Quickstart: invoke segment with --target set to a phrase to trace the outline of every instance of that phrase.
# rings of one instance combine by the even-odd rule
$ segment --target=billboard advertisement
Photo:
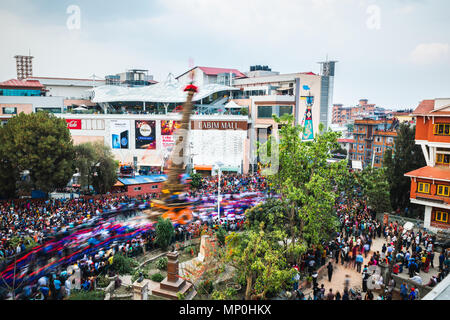
[[[135,120],[135,137],[136,149],[156,149],[156,134],[155,125],[156,121],[152,120]]]
[[[73,130],[78,130],[82,129],[81,122],[81,120],[79,119],[66,119],[68,129]]]
[[[169,149],[173,147],[175,143],[174,136],[174,132],[181,127],[181,123],[179,121],[173,120],[162,120],[161,123],[161,136],[162,148],[167,149]]]
[[[127,120],[111,120],[111,126],[112,148],[115,149],[128,149],[129,147],[130,122]]]

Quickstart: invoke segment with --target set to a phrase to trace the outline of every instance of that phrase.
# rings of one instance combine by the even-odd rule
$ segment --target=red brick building
[[[151,193],[158,194],[161,192],[163,183],[166,181],[167,177],[166,175],[150,175],[146,176],[124,177],[119,177],[117,182],[113,187],[115,191],[126,192],[128,196],[134,196]]]

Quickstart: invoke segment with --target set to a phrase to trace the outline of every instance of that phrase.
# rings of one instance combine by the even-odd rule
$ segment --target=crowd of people
[[[0,202],[0,265],[1,277],[10,281],[17,276],[18,297],[25,299],[61,299],[70,295],[71,289],[92,290],[96,285],[96,280],[100,274],[108,274],[115,254],[121,252],[129,257],[155,248],[153,227],[128,226],[104,218],[107,213],[136,202],[151,200],[155,195],[149,194],[131,198],[124,195],[110,194],[99,197],[88,197],[65,200],[17,200]],[[242,191],[265,190],[267,185],[265,179],[259,176],[223,175],[221,194],[235,194]],[[204,221],[196,220],[189,224],[176,226],[174,242],[199,236],[204,225],[215,228],[219,227],[217,221]],[[217,179],[214,187],[214,178],[204,177],[201,185],[191,196],[213,195],[217,190]],[[225,222],[225,227],[229,229],[237,229],[242,227],[242,220]],[[79,272],[80,283],[74,283],[73,273]],[[1,295],[7,294],[4,285]],[[12,265],[17,264],[18,275]],[[115,228],[124,229],[120,232]]]
[[[221,194],[242,194],[248,192],[265,192],[268,188],[268,183],[266,177],[258,174],[222,174],[220,180],[220,190]],[[217,195],[218,189],[218,175],[214,176],[207,176],[202,178],[201,185],[198,189],[193,189],[189,192],[191,197],[199,197]]]
[[[36,245],[41,244],[50,236],[59,232],[74,228],[87,222],[107,211],[116,209],[123,203],[129,204],[132,201],[140,201],[149,200],[154,196],[150,194],[139,196],[133,199],[125,195],[106,195],[96,198],[80,198],[60,200],[56,199],[50,200],[24,200],[4,201],[0,202],[0,260],[22,252],[31,245]]]
[[[342,194],[335,203],[335,210],[340,222],[340,229],[330,243],[324,243],[322,247],[310,250],[304,255],[300,266],[293,266],[301,273],[305,271],[312,280],[313,292],[313,300],[373,300],[375,296],[380,300],[392,300],[394,288],[398,288],[393,277],[386,285],[378,267],[381,263],[392,266],[392,273],[397,275],[408,270],[409,278],[416,286],[403,282],[399,288],[401,299],[408,300],[414,300],[419,298],[419,290],[417,285],[426,285],[432,287],[444,279],[449,273],[450,262],[448,250],[443,250],[439,256],[439,271],[437,275],[433,275],[428,283],[423,283],[418,272],[429,272],[430,268],[435,268],[433,263],[435,252],[434,243],[436,238],[426,232],[418,231],[414,232],[412,228],[405,231],[397,221],[384,224],[376,219],[376,215],[362,198],[353,199]],[[347,269],[353,269],[362,276],[362,288],[349,288],[349,277],[346,277],[343,292],[333,292],[333,287],[326,291],[323,284],[319,285],[317,270],[326,264],[327,256],[329,260],[327,267],[328,281],[331,282],[334,269],[333,263]],[[373,250],[372,245],[375,238],[382,238],[384,243],[381,250]],[[294,287],[298,297],[305,298],[296,281]],[[297,280],[301,277],[297,276]]]

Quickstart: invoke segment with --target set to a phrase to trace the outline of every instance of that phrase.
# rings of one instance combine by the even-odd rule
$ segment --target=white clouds
[[[450,63],[450,47],[448,43],[422,43],[417,45],[414,50],[410,53],[409,60],[413,63],[419,65],[427,65],[443,63]]]

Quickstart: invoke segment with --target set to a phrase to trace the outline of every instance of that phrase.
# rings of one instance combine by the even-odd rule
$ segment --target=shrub
[[[198,251],[197,246],[193,245],[192,245],[190,246],[189,246],[184,249],[184,253],[187,254],[189,254],[193,256],[197,255]]]
[[[163,257],[161,258],[157,261],[156,266],[159,270],[167,270],[167,267],[168,261],[167,257]]]
[[[157,282],[161,282],[164,278],[164,276],[160,273],[156,273],[151,276],[151,280]]]
[[[220,246],[224,246],[225,244],[225,240],[227,233],[225,229],[221,226],[220,226],[215,233],[215,234]]]
[[[164,250],[166,250],[175,234],[174,228],[172,223],[170,219],[167,219],[159,218],[155,229],[156,235],[155,242]]]
[[[98,287],[105,288],[110,284],[110,280],[104,275],[99,275],[97,278],[97,283]]]
[[[205,280],[200,283],[198,287],[199,291],[200,292],[204,294],[210,294],[213,292],[214,288],[212,281],[208,280]]]
[[[116,272],[120,274],[120,275],[127,274],[131,274],[133,271],[134,267],[136,267],[137,263],[134,259],[126,257],[121,254],[115,254],[113,260],[113,262],[111,266],[111,270]]]

